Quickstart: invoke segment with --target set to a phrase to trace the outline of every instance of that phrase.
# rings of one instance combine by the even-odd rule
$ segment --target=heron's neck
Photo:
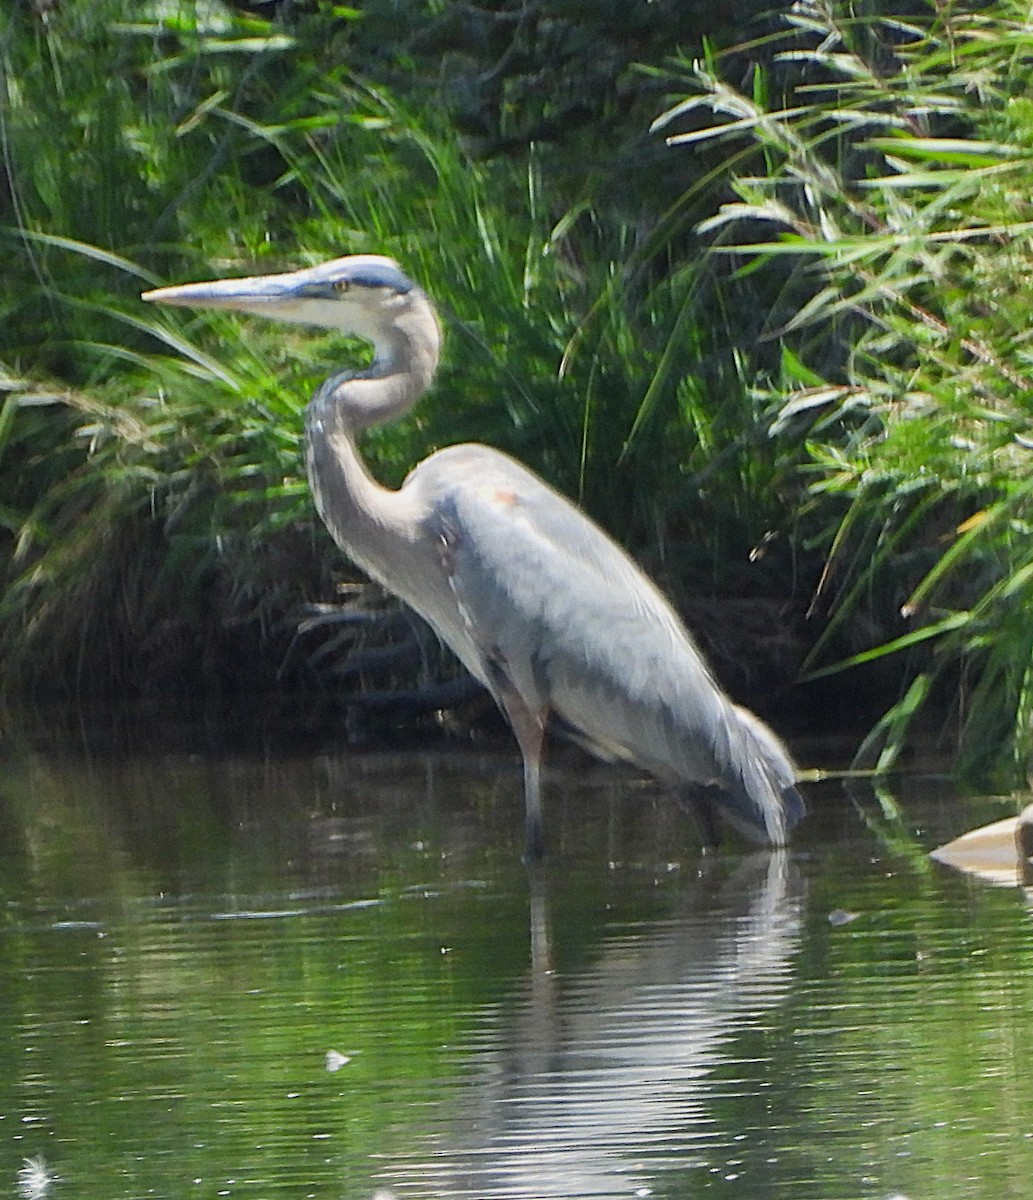
[[[438,361],[440,333],[430,302],[420,295],[418,304],[394,322],[389,331],[376,340],[373,364],[365,370],[339,372],[329,377],[317,390],[306,411],[306,452],[309,480],[316,506],[338,545],[369,573],[383,581],[403,565],[395,561],[406,557],[409,531],[400,495],[374,481],[358,451],[356,440],[361,431],[401,417],[413,406],[431,382]]]
[[[415,291],[407,297],[408,308],[384,321],[384,326],[369,333],[375,352],[373,363],[365,370],[340,372],[327,379],[314,395],[310,408],[356,435],[368,428],[394,420],[405,414],[429,386],[437,366],[440,349],[440,329],[431,304],[423,292]]]

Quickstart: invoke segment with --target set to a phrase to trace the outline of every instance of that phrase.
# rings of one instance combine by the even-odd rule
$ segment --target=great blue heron
[[[540,764],[546,722],[553,713],[601,757],[635,762],[692,800],[712,833],[712,804],[753,840],[781,846],[804,810],[788,754],[762,721],[724,696],[671,605],[625,553],[579,510],[518,462],[482,444],[457,445],[437,451],[413,469],[397,492],[378,485],[366,468],[355,443],[363,431],[407,413],[430,384],[439,359],[441,332],[428,296],[388,257],[356,254],[295,272],[162,288],[144,293],[144,300],[179,306],[229,309],[358,335],[372,343],[376,355],[368,368],[335,372],[317,389],[305,412],[307,468],[316,507],[337,543],[355,563],[421,614],[491,694],[507,718],[522,752],[528,856],[537,857],[543,849]]]

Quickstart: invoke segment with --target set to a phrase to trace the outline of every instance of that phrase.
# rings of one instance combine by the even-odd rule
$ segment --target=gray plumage
[[[355,443],[362,430],[402,416],[431,383],[440,352],[440,329],[428,297],[390,259],[362,254],[288,274],[184,285],[145,293],[144,299],[175,305],[227,308],[359,334],[374,344],[375,359],[367,370],[337,372],[320,386],[306,410],[306,460],[315,504],[337,543],[360,567],[420,613],[494,697],[512,726],[523,754],[528,854],[540,854],[543,845],[539,774],[544,727],[553,713],[601,756],[634,762],[704,805],[712,804],[752,839],[781,846],[804,811],[789,757],[775,735],[755,715],[732,703],[718,686],[672,606],[630,558],[576,507],[512,458],[482,445],[458,445],[439,451],[417,465],[397,492],[381,487],[368,473]]]

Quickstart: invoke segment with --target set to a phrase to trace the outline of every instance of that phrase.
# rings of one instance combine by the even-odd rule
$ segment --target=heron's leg
[[[496,697],[515,735],[522,755],[525,807],[526,837],[525,855],[530,860],[537,860],[544,852],[544,844],[540,782],[540,766],[545,724],[545,712],[535,712],[529,707],[498,664],[492,664]]]
[[[524,780],[525,810],[525,855],[530,860],[541,859],[545,849],[540,791],[540,764],[542,732],[540,725],[537,735],[537,749],[530,751],[522,744]]]
[[[679,788],[675,794],[679,804],[691,814],[695,820],[705,852],[716,850],[720,844],[720,835],[713,801],[709,793],[710,789],[705,785],[692,784]]]
[[[544,852],[544,841],[540,783],[540,765],[545,721],[537,714],[533,713],[516,693],[512,692],[505,702],[505,712],[512,727],[522,754],[525,807],[526,857],[531,860],[539,859]]]

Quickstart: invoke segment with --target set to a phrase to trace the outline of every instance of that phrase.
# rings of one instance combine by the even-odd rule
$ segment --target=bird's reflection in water
[[[710,1099],[712,1069],[733,1057],[724,1047],[736,1035],[759,1027],[788,992],[799,935],[801,883],[785,852],[753,854],[730,871],[719,862],[690,884],[681,913],[673,919],[621,930],[604,943],[598,961],[583,971],[564,975],[554,970],[548,941],[548,869],[530,872],[532,967],[520,993],[504,1010],[485,1013],[483,1033],[467,1047],[470,1080],[454,1116],[406,1160],[386,1166],[380,1181],[401,1196],[611,1197],[650,1194],[664,1170],[700,1166],[735,1142],[735,1153],[763,1160],[762,1132],[745,1112],[741,1129],[721,1130],[715,1120]]]

